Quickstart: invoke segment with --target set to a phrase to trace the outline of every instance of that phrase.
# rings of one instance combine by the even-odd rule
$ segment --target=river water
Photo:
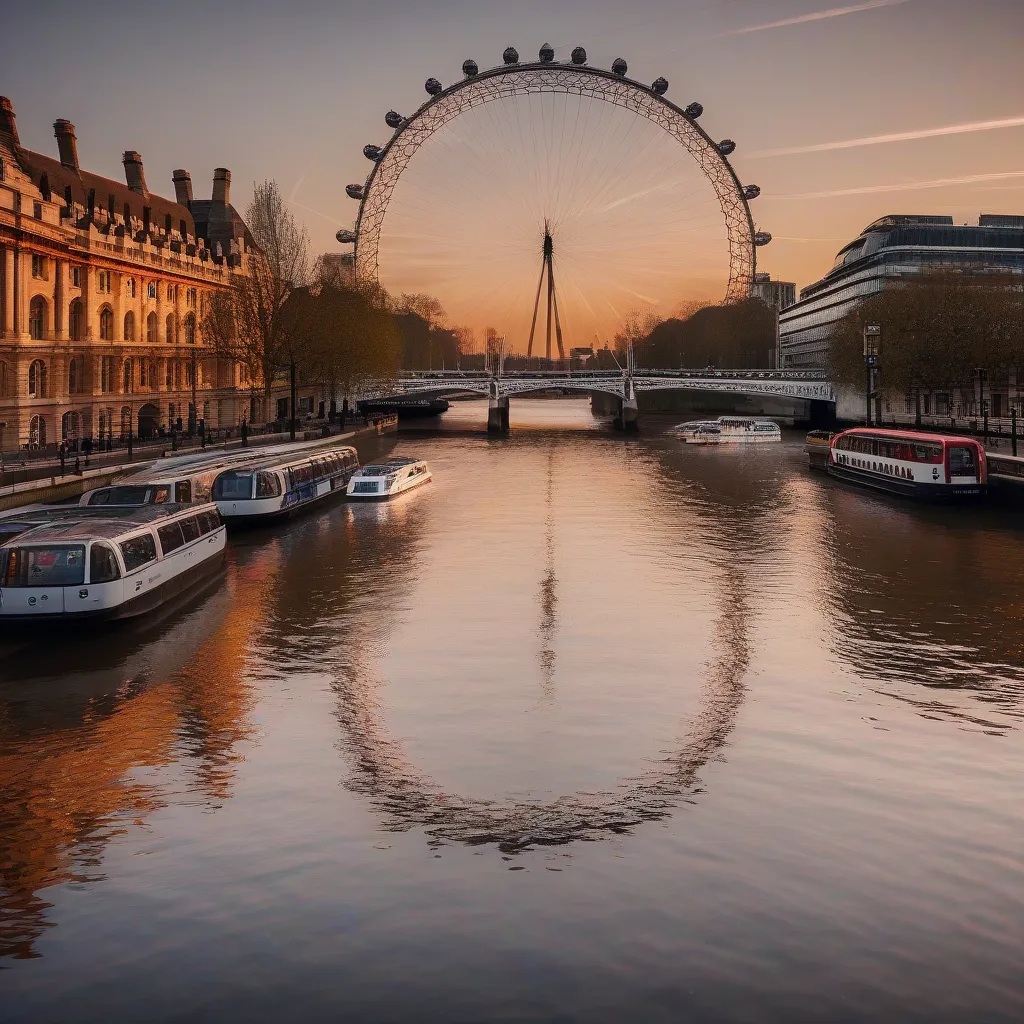
[[[0,1020],[7,1021],[213,1020],[520,1021],[1006,1020],[1024,1019],[1024,581],[1024,533],[1014,512],[927,509],[848,489],[807,470],[799,436],[745,451],[685,448],[662,433],[671,421],[648,418],[640,437],[617,436],[580,401],[513,402],[511,436],[488,440],[480,403],[454,406],[441,433],[403,434],[394,451],[428,458],[435,482],[386,506],[337,505],[272,531],[242,534],[231,544],[226,578],[183,615],[94,636],[5,641],[0,696]]]

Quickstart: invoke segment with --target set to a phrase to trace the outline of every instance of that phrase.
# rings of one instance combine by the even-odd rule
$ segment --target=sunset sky
[[[1024,1],[1008,0],[695,0],[456,2],[294,3],[235,2],[120,5],[96,0],[85,18],[78,3],[6,3],[0,53],[0,92],[13,101],[24,146],[56,155],[51,123],[60,116],[76,124],[81,163],[123,181],[122,150],[141,151],[150,189],[172,196],[171,170],[190,169],[198,197],[207,196],[215,165],[232,169],[234,204],[243,211],[254,180],[276,179],[311,233],[315,251],[336,251],[335,230],[352,225],[357,209],[343,186],[364,179],[369,168],[361,146],[388,140],[385,111],[412,112],[425,98],[423,80],[457,81],[466,56],[485,68],[500,63],[503,47],[514,44],[527,61],[548,41],[563,60],[574,45],[586,46],[592,64],[608,67],[617,55],[629,61],[629,76],[646,83],[665,75],[673,101],[704,103],[703,126],[713,137],[737,140],[733,163],[742,181],[762,186],[754,220],[776,240],[759,254],[759,268],[803,286],[826,272],[837,250],[871,220],[886,213],[941,213],[969,223],[981,212],[1024,213]],[[518,231],[539,257],[541,209],[517,220],[516,205],[480,191],[473,206],[459,176],[498,188],[484,161],[474,171],[441,142],[402,182],[424,205],[420,233],[398,231],[403,209],[397,194],[388,286],[416,285],[415,261],[432,266],[434,289],[456,319],[478,325],[499,311],[483,303],[482,265],[499,250],[492,240]],[[578,216],[577,245],[593,264],[575,267],[583,304],[608,291],[596,268],[613,269],[630,291],[658,301],[660,311],[699,292],[698,242],[684,261],[694,281],[658,291],[657,276],[686,247],[664,235],[668,248],[660,257],[650,239],[693,190],[665,156],[663,164],[637,164],[609,182],[602,216],[620,218],[606,227]],[[494,151],[503,138],[467,121],[462,128],[481,152],[514,177],[517,160],[533,166],[528,150],[509,158]],[[503,294],[520,325],[535,286],[517,285]],[[708,221],[708,266],[720,266],[721,231]],[[618,202],[678,172],[680,179],[631,203]],[[524,261],[523,280],[536,278],[533,251]],[[455,198],[430,185],[430,174],[452,186]],[[596,233],[619,242],[599,252]],[[577,325],[571,341],[586,341],[587,331]],[[579,321],[582,305],[565,313]]]

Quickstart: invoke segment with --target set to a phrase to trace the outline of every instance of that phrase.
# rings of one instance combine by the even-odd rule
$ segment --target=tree
[[[253,198],[246,211],[246,221],[255,243],[245,254],[243,272],[236,275],[231,287],[213,296],[204,323],[204,330],[219,355],[243,363],[254,385],[259,384],[268,403],[277,374],[286,367],[289,371],[291,400],[290,433],[295,436],[296,372],[303,356],[302,347],[306,334],[305,307],[300,303],[285,311],[293,292],[308,285],[309,270],[308,235],[284,204],[277,182],[266,181],[255,186]]]

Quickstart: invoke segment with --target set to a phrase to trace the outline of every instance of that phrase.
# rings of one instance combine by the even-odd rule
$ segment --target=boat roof
[[[200,505],[165,504],[144,506],[137,508],[90,510],[72,506],[65,515],[56,514],[57,510],[46,510],[50,517],[45,521],[38,518],[41,513],[27,514],[25,520],[34,524],[17,536],[18,543],[84,542],[95,539],[108,539],[124,535],[183,513],[194,513],[217,508],[211,502]]]
[[[292,452],[288,454],[277,453],[275,457],[262,460],[256,460],[235,465],[222,466],[222,472],[238,471],[243,472],[252,472],[264,470],[275,470],[300,465],[318,459],[345,453],[351,453],[357,455],[356,449],[350,445],[339,445],[313,451],[301,452]]]
[[[889,439],[907,440],[921,442],[939,442],[962,443],[968,442],[980,445],[976,440],[962,435],[931,433],[921,431],[866,427],[854,427],[841,432],[837,437],[849,434],[857,434],[874,437]]]
[[[424,460],[408,457],[395,457],[386,460],[376,461],[369,463],[363,467],[363,473],[366,474],[366,471],[378,468],[393,469],[397,469],[417,464]]]

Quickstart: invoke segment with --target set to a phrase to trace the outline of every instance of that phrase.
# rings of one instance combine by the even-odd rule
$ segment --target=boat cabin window
[[[181,527],[178,522],[173,522],[158,527],[157,532],[160,542],[161,550],[165,556],[183,545],[185,542]]]
[[[311,465],[307,464],[292,467],[289,471],[292,485],[293,488],[312,481],[313,479],[313,471]]]
[[[190,517],[179,521],[186,544],[199,538],[200,534],[200,528],[196,517]]]
[[[213,495],[214,500],[229,500],[248,499],[252,497],[253,475],[250,471],[230,470],[220,474],[214,482]]]
[[[192,499],[192,486],[190,480],[179,480],[176,485],[176,501],[179,503],[190,503]]]
[[[108,544],[100,542],[94,542],[91,547],[90,554],[90,584],[106,583],[117,580],[120,574],[115,555],[113,550]]]
[[[149,502],[149,488],[145,486],[116,486],[101,489],[92,495],[88,501],[89,506],[116,505],[143,505]],[[169,495],[164,497],[163,501],[169,501]]]
[[[131,572],[140,567],[156,559],[156,544],[152,534],[147,533],[136,537],[131,538],[120,543],[120,547],[127,572]]]
[[[255,494],[256,498],[268,498],[281,496],[281,487],[279,478],[277,473],[262,471],[256,473],[256,487]]]
[[[221,528],[222,522],[219,512],[213,510],[199,513],[197,517],[202,534],[207,534],[215,531]]]
[[[85,582],[85,545],[53,545],[49,546],[10,548],[5,551],[3,586],[10,587],[74,586]]]
[[[956,446],[949,449],[949,462],[951,475],[976,475],[975,451],[972,447]]]

